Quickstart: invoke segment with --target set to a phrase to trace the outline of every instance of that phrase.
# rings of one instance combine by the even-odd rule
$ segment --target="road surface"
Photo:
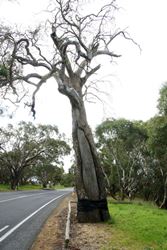
[[[63,198],[69,194],[73,190],[69,189],[62,190],[46,190],[30,191],[26,191],[8,192],[0,193],[0,250],[28,250],[31,246],[39,231],[42,225],[47,218],[55,207],[60,203]]]

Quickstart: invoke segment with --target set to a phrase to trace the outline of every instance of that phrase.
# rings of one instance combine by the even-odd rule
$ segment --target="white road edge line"
[[[9,225],[8,225],[4,226],[4,227],[0,229],[0,233],[9,227]]]
[[[1,203],[14,200],[28,197],[34,196],[37,195],[35,196],[41,195],[46,193],[38,193],[36,194],[29,195],[19,196],[17,197],[4,200],[1,200],[0,203]]]
[[[55,200],[56,200],[65,195],[67,194],[63,194],[61,195],[60,195],[57,197],[51,200],[42,206],[38,209],[23,220],[11,229],[1,237],[0,238],[0,243],[4,240],[10,235],[23,224],[37,213],[45,207]]]

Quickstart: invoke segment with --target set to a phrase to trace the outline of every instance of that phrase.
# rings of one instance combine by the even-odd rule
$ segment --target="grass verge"
[[[7,191],[11,191],[10,186],[5,184],[0,184],[0,192]]]
[[[30,185],[23,185],[19,186],[18,190],[21,191],[31,190],[35,190],[44,189],[40,186],[42,185],[32,185],[28,184]],[[0,192],[5,192],[12,191],[10,187],[10,185],[2,184],[0,184]],[[61,189],[65,187],[61,185],[57,185],[52,188],[54,189]]]
[[[122,249],[131,250],[167,250],[167,211],[159,209],[151,204],[138,202],[130,204],[124,203],[126,204],[121,204],[113,203],[109,199],[109,207],[110,213],[112,217],[110,224],[109,230],[111,230],[111,240],[106,247],[103,248],[103,250],[118,250]]]

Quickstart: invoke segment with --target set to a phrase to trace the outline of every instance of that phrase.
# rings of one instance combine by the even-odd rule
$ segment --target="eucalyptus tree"
[[[152,118],[147,122],[148,133],[149,137],[148,142],[149,149],[151,153],[154,160],[152,166],[154,173],[152,180],[154,184],[154,188],[153,190],[154,194],[152,195],[153,199],[158,205],[159,206],[163,208],[167,208],[167,164],[166,166],[167,158],[167,153],[166,155],[167,149],[167,116],[156,116]]]
[[[150,191],[152,199],[156,202],[158,206],[165,208],[167,208],[167,169],[166,165],[167,157],[166,151],[167,153],[167,83],[164,83],[160,89],[159,93],[158,106],[157,104],[158,112],[159,114],[147,121],[147,128],[149,137],[148,141],[148,145],[151,155],[153,159],[151,168],[153,173],[152,176],[152,183],[154,183],[154,185],[150,185],[151,187],[151,191]]]
[[[138,192],[138,188],[142,178],[144,171],[144,164],[145,160],[143,154],[145,151],[147,135],[146,131],[142,126],[141,122],[134,122],[124,119],[119,119],[117,120],[114,119],[110,120],[106,120],[96,128],[97,145],[99,149],[99,153],[101,157],[101,162],[104,167],[109,186],[109,191],[115,199],[118,194],[121,199],[124,199],[125,196],[129,196],[130,199]]]
[[[56,184],[60,183],[63,177],[64,170],[63,167],[64,165],[62,157],[70,153],[70,148],[65,141],[61,140],[49,139],[46,145],[45,150],[40,156],[34,168],[34,173],[38,180],[42,183],[43,187],[46,187],[49,180],[52,184]]]
[[[10,176],[8,170],[4,164],[1,164],[0,167],[0,184],[10,184]],[[1,153],[0,156],[1,158]]]
[[[1,128],[0,133],[0,164],[7,168],[10,178],[11,188],[15,190],[18,186],[19,182],[24,174],[24,170],[30,167],[32,168],[42,158],[47,157],[50,161],[55,162],[59,160],[59,158],[66,154],[68,154],[70,149],[69,147],[60,135],[56,126],[40,125],[36,126],[31,123],[20,122],[18,126],[15,129],[13,125],[9,124],[7,128]]]
[[[40,183],[42,184],[43,188],[46,188],[48,183],[50,183],[51,186],[56,184],[60,184],[63,179],[63,175],[64,171],[63,167],[59,167],[52,163],[51,165],[50,161],[45,161],[41,160],[36,164],[34,174],[35,172],[35,176]]]
[[[76,187],[78,199],[78,208],[77,215],[79,221],[103,221],[109,218],[106,196],[104,177],[99,161],[91,130],[88,124],[86,114],[84,102],[84,97],[87,93],[87,83],[90,77],[100,70],[101,65],[98,61],[98,57],[102,56],[106,56],[112,60],[121,56],[113,52],[112,46],[116,39],[121,36],[126,39],[130,39],[126,31],[116,28],[114,16],[114,12],[118,9],[115,0],[110,1],[105,5],[101,5],[96,12],[96,8],[89,8],[87,1],[77,0],[54,0],[49,8],[48,12],[55,18],[48,20],[46,25],[43,31],[41,26],[33,31],[22,33],[12,31],[6,27],[2,27],[0,33],[0,41],[1,45],[0,52],[2,60],[1,67],[2,71],[0,85],[4,95],[6,97],[8,91],[14,93],[18,100],[19,93],[26,93],[27,88],[30,86],[35,89],[32,94],[32,102],[29,104],[34,115],[35,115],[35,101],[36,95],[42,86],[48,79],[53,78],[57,83],[59,92],[68,97],[72,110],[72,130],[73,144],[75,152],[77,165],[76,174]],[[48,39],[47,51],[42,48],[41,44],[43,44],[45,35],[48,36],[48,24],[50,27],[50,42]],[[102,1],[98,1],[98,4],[102,3]],[[51,53],[48,52],[50,47]]]
[[[62,181],[61,179],[61,184],[65,186],[66,187],[75,187],[75,168],[76,168],[75,164],[73,165],[68,169],[68,173],[64,173],[63,176]]]
[[[167,113],[167,82],[165,83],[164,83],[160,89],[159,94],[158,104],[157,107],[160,115],[165,115],[166,117]]]

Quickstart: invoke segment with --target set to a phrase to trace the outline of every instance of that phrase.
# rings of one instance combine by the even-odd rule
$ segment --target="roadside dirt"
[[[62,250],[66,249],[71,250],[99,250],[106,245],[109,240],[111,240],[111,233],[108,225],[101,223],[92,224],[86,223],[87,224],[81,223],[77,223],[76,216],[76,198],[74,193],[72,196],[67,198],[61,203],[57,209],[55,209],[44,225],[36,239],[31,249],[32,250]],[[65,228],[68,209],[67,210],[69,200],[72,201],[71,204],[72,208],[71,215],[70,238],[70,241],[67,248],[65,248],[64,240],[65,234]]]

